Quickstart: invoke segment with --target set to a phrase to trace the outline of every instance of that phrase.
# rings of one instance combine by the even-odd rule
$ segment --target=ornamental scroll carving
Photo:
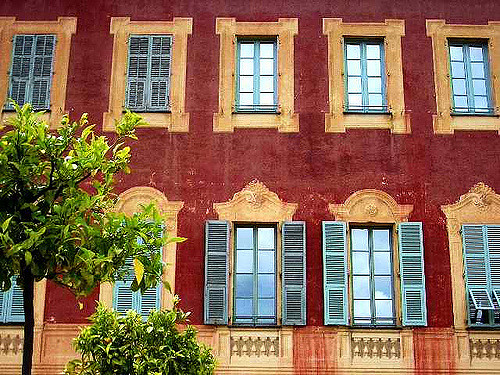
[[[352,337],[351,347],[353,357],[387,359],[400,359],[401,355],[401,345],[400,338],[380,337],[378,338]]]
[[[244,356],[253,357],[279,357],[279,337],[247,337],[239,336],[237,337],[231,337],[231,355],[240,357]]]
[[[21,335],[17,334],[13,335],[9,334],[2,334],[0,337],[0,355],[16,355],[22,352],[23,348],[23,339]]]
[[[500,339],[470,339],[469,342],[470,346],[471,358],[474,359],[481,359],[496,360],[500,359]]]

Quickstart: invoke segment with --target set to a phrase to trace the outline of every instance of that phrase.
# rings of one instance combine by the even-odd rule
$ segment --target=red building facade
[[[445,1],[291,2],[152,1],[140,3],[129,1],[52,2],[7,0],[0,4],[0,101],[10,95],[13,47],[16,35],[56,35],[47,119],[55,124],[63,112],[76,119],[85,111],[104,134],[113,130],[113,121],[130,102],[131,36],[170,35],[168,110],[141,109],[150,125],[137,130],[139,141],[133,145],[132,174],[120,178],[116,188],[121,195],[118,209],[133,213],[139,203],[154,199],[168,217],[166,229],[189,240],[164,250],[168,276],[203,341],[210,343],[219,359],[219,373],[500,373],[500,336],[497,325],[495,225],[500,224],[499,140],[500,64],[500,2]],[[94,309],[96,299],[112,303],[113,286],[103,286],[88,298],[81,311],[70,293],[51,283],[38,285],[34,371],[41,374],[56,374],[73,355],[71,340]],[[420,222],[425,274],[422,324],[405,324],[406,299],[400,260],[404,253],[401,223]],[[206,221],[227,222],[225,321],[207,324],[206,267],[209,237]],[[344,222],[345,323],[328,323],[325,222]],[[287,222],[303,222],[303,289],[298,322],[287,324],[284,227]],[[0,367],[5,374],[19,373],[21,343],[19,326],[11,323],[0,326]],[[465,233],[471,223],[483,234],[486,281],[475,289]],[[260,296],[259,278],[266,273],[255,265],[248,272],[238,268],[237,258],[249,250],[254,261],[262,249],[274,250],[270,297]],[[388,274],[377,273],[376,258],[376,236],[387,236]],[[256,305],[268,297],[272,312],[261,316],[236,312],[245,299]],[[243,245],[245,233],[251,230],[254,241],[259,241],[261,228],[272,228],[273,245]],[[245,101],[243,61],[252,60],[253,98]],[[356,271],[357,241],[366,237],[367,271]],[[253,292],[249,298],[237,283],[245,272],[251,274]],[[376,284],[383,277],[390,277],[386,303]],[[266,88],[265,58],[273,62],[271,90]],[[380,311],[390,304],[389,324],[377,324]],[[367,278],[368,298],[359,291],[355,279]],[[258,47],[261,55],[245,55],[248,44],[256,54]],[[166,292],[161,295],[161,305],[169,306]],[[350,56],[349,44],[359,51]],[[274,46],[267,58],[266,45]],[[10,112],[1,111],[2,122]]]

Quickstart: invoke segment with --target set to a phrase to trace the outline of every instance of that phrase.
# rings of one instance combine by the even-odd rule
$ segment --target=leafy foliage
[[[213,373],[215,366],[215,360],[210,350],[203,345],[196,342],[196,331],[188,325],[182,332],[177,328],[179,324],[184,324],[188,315],[177,308],[177,299],[172,310],[153,311],[145,322],[135,311],[129,311],[126,316],[122,316],[100,304],[96,312],[90,319],[93,324],[82,329],[79,335],[74,342],[75,349],[81,353],[81,358],[69,362],[66,367],[65,374],[70,375],[89,375],[122,374],[132,375],[195,374],[204,375]]]
[[[27,104],[21,108],[14,103],[17,115],[12,117],[8,127],[0,138],[0,289],[9,290],[12,276],[17,276],[22,286],[24,274],[33,275],[36,281],[47,278],[67,287],[77,296],[89,295],[99,282],[112,281],[124,273],[116,272],[124,266],[127,258],[134,258],[135,269],[141,271],[132,285],[133,290],[144,290],[155,285],[160,280],[163,270],[161,257],[156,250],[169,241],[180,241],[184,239],[161,237],[163,219],[151,204],[131,217],[113,211],[117,197],[113,192],[115,174],[122,172],[129,173],[130,148],[124,144],[127,138],[136,139],[134,128],[143,121],[138,115],[129,112],[116,124],[117,132],[116,140],[111,144],[105,136],[95,134],[93,125],[89,126],[86,113],[78,122],[70,122],[67,116],[63,117],[57,131],[50,131],[48,124]]]

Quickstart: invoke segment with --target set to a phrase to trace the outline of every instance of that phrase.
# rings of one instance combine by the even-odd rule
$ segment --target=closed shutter
[[[36,39],[33,60],[34,58],[33,69],[33,86],[31,94],[31,103],[35,109],[49,109],[50,105],[50,90],[52,75],[53,58],[55,42],[55,35],[37,35]]]
[[[408,222],[399,224],[399,250],[401,283],[402,305],[403,306],[402,323],[406,326],[427,326],[426,292],[425,294],[424,256],[422,223],[418,222]]]
[[[282,275],[283,325],[306,325],[306,230],[305,222],[295,222],[284,222],[282,228]]]
[[[25,318],[24,317],[23,292],[23,290],[14,280],[10,292],[10,303],[9,309],[7,313],[7,322],[24,322]]]
[[[486,226],[480,225],[462,225],[462,233],[464,260],[467,291],[467,295],[469,310],[469,319],[475,318],[477,314],[478,310],[489,310],[493,309],[493,302],[490,295],[488,266],[487,243],[486,237],[487,235]]]
[[[147,317],[152,310],[159,310],[160,308],[161,285],[160,283],[154,288],[149,288],[142,294],[139,292],[134,292],[137,293],[137,302],[138,306],[133,308],[136,310],[144,317]]]
[[[128,76],[126,99],[126,107],[135,111],[146,111],[146,95],[148,71],[149,47],[149,36],[131,36],[129,40]]]
[[[7,294],[9,292],[4,292],[0,291],[0,323],[1,323],[5,322],[5,318],[6,314],[5,309]]]
[[[35,42],[35,35],[15,35],[13,42],[14,45],[13,50],[12,65],[10,75],[10,84],[8,96],[22,106],[24,104],[29,101],[28,94],[30,90],[29,89],[31,63],[33,50],[33,46]],[[8,109],[13,107],[9,104],[7,104]]]
[[[167,36],[152,36],[151,58],[150,81],[150,96],[148,106],[150,110],[164,110],[168,109],[170,105],[169,100],[170,72],[171,60],[171,37]]]
[[[327,325],[348,325],[347,274],[347,253],[346,230],[346,223],[342,222],[323,221],[322,225],[323,237],[322,241],[323,249],[323,263],[324,301],[324,320]]]
[[[229,222],[223,221],[207,221],[205,227],[205,265],[204,320],[205,324],[228,324],[228,280],[229,272],[228,268],[229,246],[229,236],[230,226]]]
[[[127,273],[123,280],[119,280],[115,282],[113,292],[113,306],[116,311],[122,314],[126,313],[127,311],[135,308],[137,304],[137,298],[136,293],[132,292],[130,287],[134,279],[133,266],[132,259],[127,259],[125,266]]]

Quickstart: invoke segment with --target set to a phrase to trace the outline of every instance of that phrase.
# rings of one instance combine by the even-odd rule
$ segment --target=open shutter
[[[14,100],[21,106],[29,101],[29,92],[30,72],[32,63],[33,51],[33,47],[35,43],[35,35],[15,35],[13,42],[13,53],[11,70],[10,75],[10,83],[8,97]],[[12,108],[11,104],[7,104],[7,108]]]
[[[149,47],[149,36],[131,36],[129,40],[128,74],[126,100],[126,107],[135,111],[146,111],[146,96],[148,71]]]
[[[6,313],[5,309],[6,305],[6,298],[8,298],[8,292],[4,292],[0,291],[0,323],[4,323],[5,321]]]
[[[401,284],[402,306],[403,306],[402,321],[403,325],[422,326],[427,325],[427,315],[425,286],[424,263],[423,252],[424,254],[423,241],[422,223],[418,222],[409,222],[400,224],[398,229]]]
[[[229,272],[228,268],[229,246],[230,223],[225,221],[207,221],[205,228],[205,283],[204,300],[205,304],[204,313],[204,320],[205,324],[228,324],[228,280]]]
[[[168,110],[170,105],[169,100],[170,73],[171,59],[171,36],[152,36],[150,79],[150,95],[149,102],[147,105],[149,110]]]
[[[50,105],[50,92],[52,73],[53,58],[55,42],[55,35],[37,35],[35,39],[35,44],[33,60],[33,84],[31,92],[31,103],[35,109],[49,109]]]
[[[323,246],[323,263],[324,299],[324,320],[327,325],[348,325],[347,274],[347,253],[346,230],[346,223],[340,222],[324,221],[322,224],[323,238],[322,242]]]
[[[283,325],[306,325],[306,231],[305,222],[298,221],[282,223],[282,287]]]
[[[493,301],[495,309],[495,314],[498,314],[500,309],[500,225],[486,225],[487,237],[487,241],[489,261],[489,269],[490,279],[492,294]]]
[[[24,317],[23,292],[22,288],[13,280],[11,291],[10,289],[10,298],[9,309],[7,313],[7,322],[24,322],[25,318]]]

